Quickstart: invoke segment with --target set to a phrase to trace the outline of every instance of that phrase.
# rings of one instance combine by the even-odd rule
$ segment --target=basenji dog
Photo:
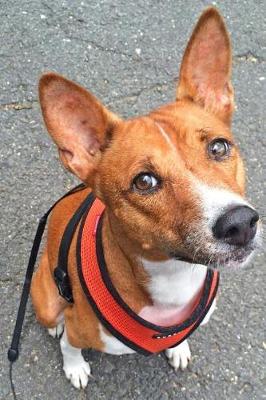
[[[231,118],[234,110],[234,94],[230,78],[232,61],[230,41],[223,19],[217,10],[212,7],[203,12],[192,34],[182,60],[175,101],[141,117],[124,120],[110,111],[89,92],[77,84],[53,72],[46,73],[41,77],[39,87],[41,109],[47,129],[58,148],[62,164],[85,184],[85,189],[76,192],[61,200],[53,211],[49,222],[47,242],[37,270],[33,278],[31,293],[37,319],[53,337],[59,337],[63,358],[63,368],[67,377],[76,388],[86,388],[91,371],[89,363],[84,360],[80,349],[89,348],[112,354],[129,354],[141,349],[164,349],[173,369],[185,369],[192,358],[185,329],[193,330],[197,326],[207,322],[215,307],[215,289],[210,296],[213,301],[206,301],[205,287],[208,271],[234,270],[247,264],[259,243],[260,229],[259,215],[244,197],[245,183],[243,163],[230,129]],[[79,255],[77,251],[78,234],[76,230],[70,244],[67,266],[67,273],[73,299],[71,303],[59,294],[54,275],[62,236],[70,220],[91,191],[104,208],[101,218],[101,243],[106,271],[98,273],[95,254],[85,256],[87,246],[90,251],[95,233],[92,228],[90,240],[86,241],[86,222],[79,222],[79,227],[84,224]],[[84,257],[81,268],[91,286],[87,295],[78,268],[78,259]],[[90,281],[90,262],[93,258],[96,274]],[[199,310],[198,300],[205,296],[204,315]],[[182,332],[182,339],[173,347],[173,335]],[[183,328],[173,334],[166,334],[172,326]],[[153,334],[151,338],[138,337],[146,330]],[[103,296],[104,291],[107,299],[87,301],[95,296]],[[100,223],[95,216],[95,231]],[[104,307],[110,303],[111,311]],[[197,320],[193,317],[197,308]]]

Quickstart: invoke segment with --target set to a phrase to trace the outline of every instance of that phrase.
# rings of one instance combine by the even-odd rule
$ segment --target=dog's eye
[[[135,191],[143,193],[143,194],[150,193],[157,189],[159,185],[159,180],[153,175],[149,173],[140,173],[134,178],[133,183],[133,188]]]
[[[211,142],[208,146],[208,152],[211,158],[212,158],[217,161],[221,161],[229,156],[230,154],[231,145],[230,144],[226,139],[223,139],[219,138],[221,139],[216,139]]]

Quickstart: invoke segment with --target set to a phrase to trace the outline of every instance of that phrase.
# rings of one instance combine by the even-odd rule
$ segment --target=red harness
[[[77,243],[77,266],[81,283],[88,300],[103,326],[122,342],[133,349],[146,355],[158,352],[181,343],[186,338],[197,328],[208,312],[216,295],[219,282],[219,273],[208,269],[204,285],[190,316],[179,325],[168,327],[158,326],[147,321],[136,314],[123,300],[113,285],[108,273],[105,262],[101,239],[102,217],[105,207],[91,192],[80,205],[68,223],[63,234],[59,248],[57,266],[54,271],[54,278],[60,294],[68,302],[73,302],[72,292],[68,274],[68,255],[73,237],[78,226],[81,221]],[[64,198],[86,188],[82,183],[71,190],[55,203],[40,219],[32,247],[24,282],[18,313],[10,347],[8,351],[8,358],[11,364],[18,358],[19,353],[18,349],[34,267],[48,216],[57,204]]]
[[[88,300],[99,319],[105,328],[123,343],[136,351],[146,354],[156,353],[179,344],[189,336],[200,324],[206,315],[211,306],[216,295],[219,282],[219,272],[208,269],[203,289],[199,295],[194,308],[191,314],[187,319],[180,324],[169,327],[164,327],[155,325],[145,320],[136,314],[123,300],[113,285],[107,270],[103,252],[101,236],[102,221],[102,217],[105,207],[100,200],[94,199],[83,218],[79,231],[77,246],[77,262],[79,275],[82,286]]]

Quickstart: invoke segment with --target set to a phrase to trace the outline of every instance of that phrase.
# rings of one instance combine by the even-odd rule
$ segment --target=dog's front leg
[[[65,329],[60,342],[61,351],[63,356],[63,369],[68,380],[69,379],[74,387],[78,389],[85,388],[87,385],[89,377],[91,374],[90,366],[88,362],[85,361],[81,353],[81,349],[74,347],[69,343],[67,335],[66,329]]]

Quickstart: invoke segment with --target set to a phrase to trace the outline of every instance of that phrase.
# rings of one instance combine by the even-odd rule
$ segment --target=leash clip
[[[58,266],[58,267],[55,268],[54,273],[54,279],[58,289],[60,296],[62,296],[67,302],[72,303],[73,303],[73,298],[68,276],[66,272]]]

